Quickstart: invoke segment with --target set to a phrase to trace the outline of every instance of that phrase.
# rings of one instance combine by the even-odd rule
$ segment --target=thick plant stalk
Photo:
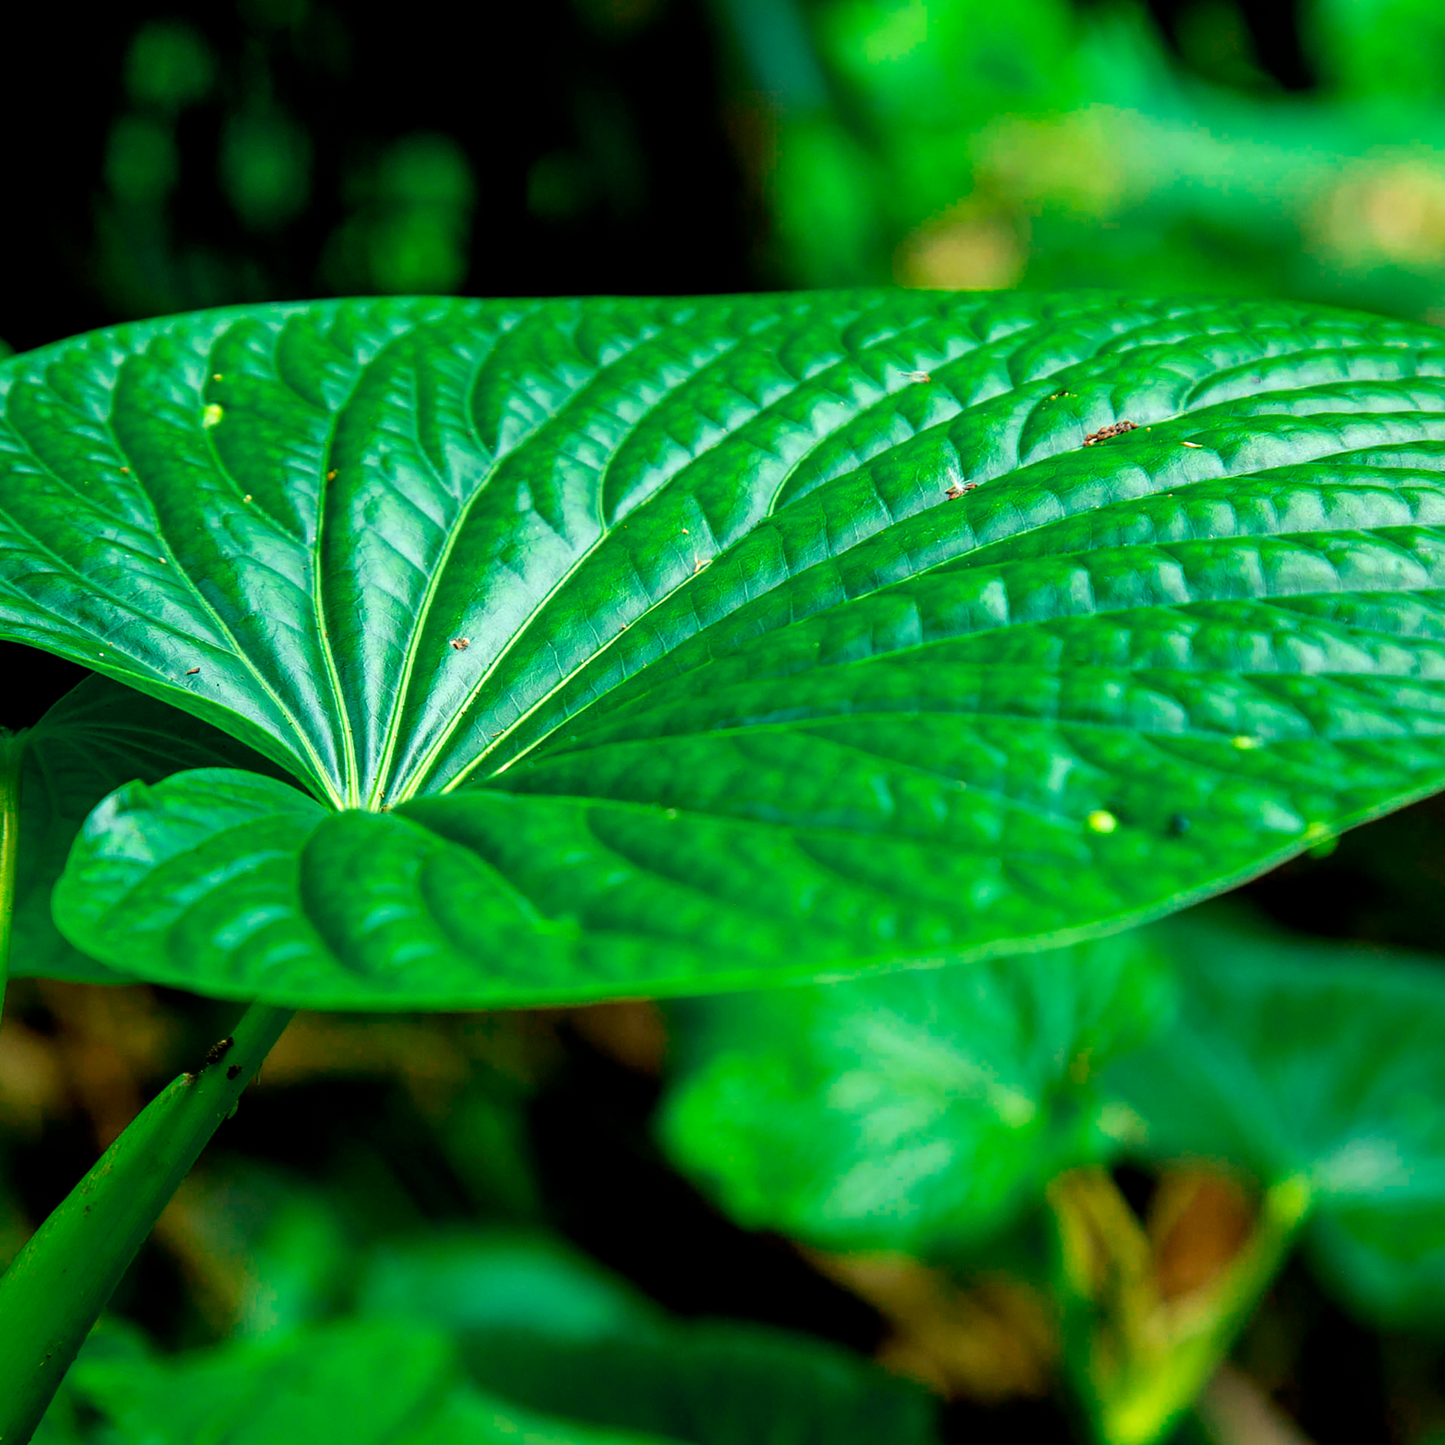
[[[26,1445],[85,1338],[168,1201],[292,1017],[292,1011],[254,1004],[240,1020],[233,1037],[214,1045],[200,1069],[177,1078],[141,1112],[25,1246],[0,1281],[0,1445]]]

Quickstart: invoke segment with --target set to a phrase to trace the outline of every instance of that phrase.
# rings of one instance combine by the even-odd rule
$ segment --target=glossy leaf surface
[[[745,987],[880,966],[994,954],[1120,925],[1218,890],[1348,825],[1444,784],[1445,338],[1430,328],[1275,304],[878,291],[756,298],[526,302],[358,301],[211,313],[97,334],[0,363],[0,634],[49,648],[193,711],[284,765],[339,817],[240,822],[234,782],[212,780],[228,830],[271,840],[266,889],[219,860],[184,876],[194,908],[170,930],[134,928],[146,850],[179,869],[171,805],[129,796],[89,832],[74,867],[107,876],[63,925],[87,951],[155,979],[224,995],[347,1007],[465,1006]],[[194,789],[176,804],[192,846],[201,805]]]
[[[1354,1307],[1390,1325],[1445,1321],[1445,1049],[1445,967],[1438,958],[1263,934],[1247,921],[1188,917],[1168,926],[1182,987],[1176,1026],[1145,1049],[1116,1062],[1104,1081],[1144,1119],[1147,1153],[1159,1160],[1201,1157],[1243,1168],[1268,1185],[1296,1177],[1308,1185],[1314,1202],[1307,1238],[1316,1267]]]
[[[1166,1017],[1171,995],[1167,973],[1145,933],[1131,933],[1059,950],[995,960],[977,966],[903,972],[845,983],[691,1001],[675,1008],[681,1063],[661,1120],[671,1156],[747,1227],[773,1229],[834,1250],[899,1250],[923,1257],[956,1256],[991,1236],[1041,1200],[1046,1183],[1060,1171],[1098,1162],[1117,1150],[1117,1124],[1089,1078],[1107,1059],[1147,1037]]]
[[[132,780],[156,781],[178,770],[209,766],[278,771],[268,761],[223,732],[184,712],[104,678],[94,677],[81,683],[50,708],[35,726],[16,737],[22,752],[20,780],[20,845],[10,974],[99,982],[129,981],[125,976],[78,952],[56,930],[51,915],[51,893],[76,835],[91,809],[117,787]]]

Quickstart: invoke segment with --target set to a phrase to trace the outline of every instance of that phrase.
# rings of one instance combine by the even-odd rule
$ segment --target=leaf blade
[[[533,302],[366,301],[210,313],[102,333],[0,365],[0,630],[81,658],[236,732],[335,807],[354,805],[422,827],[383,893],[467,836],[478,893],[475,984],[418,977],[412,1001],[487,1002],[518,912],[532,911],[543,967],[503,1001],[760,984],[773,958],[806,973],[993,955],[1139,922],[1251,876],[1333,832],[1445,785],[1445,352],[1436,333],[1394,322],[1260,303],[859,292],[807,296]],[[692,938],[652,939],[669,957],[646,964],[647,917],[667,910],[694,919]],[[345,1002],[297,981],[285,1001],[379,1007],[359,980]],[[241,984],[202,963],[194,986],[235,991]],[[324,949],[298,971],[313,981],[334,968]]]

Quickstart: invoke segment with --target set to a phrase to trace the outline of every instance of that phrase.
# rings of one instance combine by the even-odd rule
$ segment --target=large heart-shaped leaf
[[[1138,1044],[1163,1022],[1172,996],[1167,972],[1146,930],[971,967],[908,971],[844,983],[687,1001],[674,1011],[680,1068],[662,1114],[663,1134],[674,1160],[707,1187],[746,1227],[775,1229],[831,1249],[897,1250],[935,1259],[957,1259],[1042,1200],[1046,1184],[1061,1171],[1100,1162],[1117,1151],[1119,1127],[1091,1078],[1115,1053]]]
[[[1437,958],[1268,935],[1249,921],[1216,915],[1181,920],[1167,930],[1180,968],[1181,1002],[1177,1024],[1150,1046],[1113,1064],[1105,1080],[1145,1121],[1144,1149],[1155,1158],[1204,1157],[1245,1169],[1269,1185],[1294,1178],[1308,1190],[1313,1202],[1307,1241],[1317,1268],[1355,1308],[1390,1325],[1445,1322],[1445,968]]]
[[[216,775],[118,794],[86,829],[56,916],[81,950],[151,978],[224,995],[347,1007],[463,1006],[744,987],[865,967],[993,954],[1123,924],[1224,887],[1348,825],[1444,784],[1445,341],[1432,329],[1277,304],[877,292],[750,298],[528,302],[360,301],[213,313],[104,332],[0,363],[0,634],[55,650],[214,722],[289,769],[318,801],[309,811],[277,789]],[[167,897],[163,920],[127,903]]]
[[[57,932],[51,917],[51,893],[77,832],[94,806],[117,787],[134,779],[154,782],[176,771],[207,766],[245,767],[275,773],[274,765],[233,738],[186,713],[102,677],[92,677],[70,691],[31,728],[13,736],[9,747],[19,750],[19,848],[9,972],[15,976],[38,976],[92,982],[126,982],[129,978],[78,952]]]

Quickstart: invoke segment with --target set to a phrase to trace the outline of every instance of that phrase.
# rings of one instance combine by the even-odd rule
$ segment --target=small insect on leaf
[[[1180,444],[1186,448],[1197,449],[1202,449],[1203,444],[1189,441],[1184,441]]]
[[[338,473],[337,469],[331,469],[326,474],[326,481],[332,481],[337,477]]]
[[[913,382],[922,383],[930,382],[932,379],[930,373],[920,370],[916,370],[903,373],[905,379]]]
[[[227,1036],[211,1046],[205,1058],[205,1066],[210,1066],[219,1062],[233,1046],[234,1040],[231,1036]]]
[[[233,1081],[241,1074],[242,1070],[240,1065],[232,1065],[226,1069],[226,1076],[228,1080]]]
[[[1127,432],[1138,429],[1137,424],[1127,419],[1123,419],[1086,436],[1082,445],[1091,446]]]
[[[945,497],[951,500],[956,499],[966,493],[976,489],[981,484],[974,482],[967,482],[963,483],[953,483],[945,491]]]
[[[201,669],[197,666],[186,671],[185,675],[188,676],[199,674]]]
[[[457,637],[450,640],[450,646],[457,651],[464,651],[470,646],[470,639],[466,637]]]

